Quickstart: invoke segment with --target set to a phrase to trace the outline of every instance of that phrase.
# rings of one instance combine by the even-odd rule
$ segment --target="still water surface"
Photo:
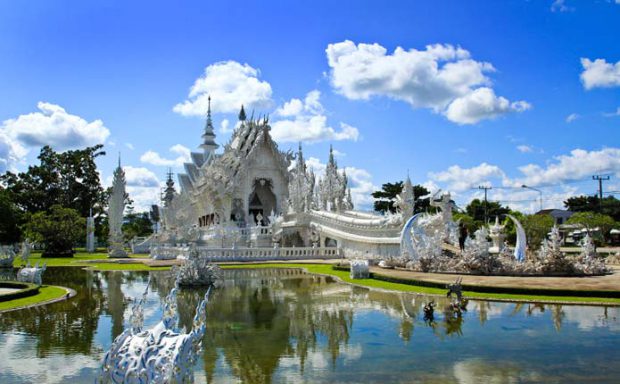
[[[459,319],[448,318],[439,310],[446,302],[440,300],[434,323],[423,320],[422,307],[430,298],[409,294],[380,292],[338,283],[327,277],[305,274],[297,270],[225,270],[225,284],[213,293],[207,308],[207,326],[202,357],[195,368],[196,383],[342,383],[403,383],[418,382],[441,383],[620,382],[620,308],[479,302],[469,301],[466,313]],[[92,383],[97,375],[102,356],[128,320],[130,299],[141,296],[149,279],[149,272],[92,272],[71,268],[49,268],[45,275],[46,283],[68,286],[78,290],[78,296],[70,301],[32,309],[0,314],[0,383]],[[161,320],[160,301],[172,287],[173,279],[169,272],[150,272],[151,284],[145,307],[145,326],[149,327]],[[195,307],[205,290],[180,291],[178,298],[181,325],[190,326]]]

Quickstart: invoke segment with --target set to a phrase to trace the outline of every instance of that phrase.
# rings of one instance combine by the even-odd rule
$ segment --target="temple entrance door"
[[[276,197],[272,191],[272,186],[270,180],[262,179],[256,179],[254,185],[253,190],[249,197],[249,219],[256,223],[256,217],[259,213],[263,216],[262,223],[264,225],[268,224],[268,217],[271,213],[271,212],[276,210]]]

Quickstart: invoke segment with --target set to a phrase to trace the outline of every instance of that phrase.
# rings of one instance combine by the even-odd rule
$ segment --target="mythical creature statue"
[[[357,259],[350,262],[350,277],[353,279],[365,279],[369,277],[369,264],[368,260],[361,260]]]
[[[40,267],[38,262],[34,267],[31,267],[29,261],[26,266],[18,271],[17,276],[17,281],[35,284],[39,286],[42,285],[42,276],[46,268],[46,264]]]
[[[15,252],[12,246],[0,246],[0,268],[11,268],[13,267],[13,263],[15,256]]]
[[[206,259],[198,257],[195,253],[190,251],[190,257],[180,266],[174,266],[172,270],[176,277],[177,284],[180,286],[214,286],[222,276],[222,272],[219,266],[216,264],[209,263]]]
[[[163,314],[160,323],[148,330],[142,330],[143,324],[143,308],[145,293],[142,299],[132,306],[132,313],[129,327],[115,339],[110,348],[104,357],[100,375],[98,379],[99,383],[186,383],[193,382],[193,366],[201,349],[201,342],[206,329],[206,306],[211,288],[207,290],[203,300],[197,306],[192,328],[189,333],[178,329],[178,316],[176,302],[176,289],[174,287],[164,301],[162,310]]]

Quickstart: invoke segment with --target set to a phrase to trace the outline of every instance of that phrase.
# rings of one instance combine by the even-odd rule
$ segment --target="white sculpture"
[[[206,306],[211,287],[209,288],[203,299],[197,306],[192,328],[189,333],[178,329],[178,316],[176,302],[176,288],[173,288],[164,301],[162,319],[160,323],[148,330],[143,331],[143,310],[144,298],[132,306],[132,313],[129,327],[115,339],[112,345],[104,357],[98,383],[185,383],[193,382],[193,366],[201,349],[201,342],[206,329]]]
[[[396,199],[393,205],[404,218],[404,219],[408,219],[413,216],[415,205],[415,200],[413,187],[410,179],[408,174],[406,181],[403,186],[401,193],[396,196]]]
[[[31,267],[29,262],[24,268],[20,269],[17,274],[17,281],[35,284],[39,286],[42,285],[42,276],[46,268],[46,264],[42,264],[44,265],[40,267],[38,262],[34,267]]]
[[[502,250],[505,237],[503,231],[506,225],[500,225],[499,220],[499,216],[496,216],[494,225],[489,225],[489,236],[492,241],[492,246],[490,251],[494,253],[500,253]]]
[[[525,231],[523,227],[519,221],[515,217],[511,215],[507,215],[513,222],[516,228],[516,233],[517,237],[514,252],[514,256],[517,261],[522,262],[525,260],[526,253],[526,249],[527,241]]]
[[[369,260],[363,260],[357,259],[350,262],[350,277],[353,279],[364,279],[369,278]]]
[[[0,268],[11,268],[13,267],[13,263],[15,256],[15,252],[12,246],[0,246]]]
[[[120,163],[120,156],[119,158],[118,167],[115,169],[112,187],[112,193],[109,198],[108,203],[109,238],[109,257],[114,258],[123,258],[128,256],[124,248],[124,240],[122,231],[123,217],[125,205],[126,192],[125,191],[125,175]]]
[[[210,286],[215,285],[222,275],[220,267],[216,264],[209,263],[207,259],[198,257],[195,251],[190,251],[190,257],[180,266],[174,266],[172,270],[176,277],[177,285],[182,286]]]
[[[21,258],[23,263],[27,263],[32,251],[33,243],[31,242],[27,239],[25,239],[22,244],[21,254]]]
[[[92,215],[92,210],[91,208],[90,213],[90,214],[86,221],[86,251],[89,253],[93,253],[95,250],[95,234],[94,236],[95,228],[95,223],[94,218]]]

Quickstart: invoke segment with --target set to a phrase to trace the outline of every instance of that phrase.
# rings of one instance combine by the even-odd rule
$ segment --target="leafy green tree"
[[[534,250],[539,248],[542,241],[547,235],[554,225],[554,219],[548,215],[531,214],[522,216],[520,220],[526,234],[527,242],[529,248]]]
[[[485,224],[485,208],[486,206],[487,216],[490,222],[492,220],[497,216],[502,217],[502,216],[511,212],[508,207],[503,207],[500,203],[492,201],[488,201],[486,202],[479,199],[474,199],[466,206],[465,210],[468,215],[472,217],[478,227]]]
[[[11,196],[6,190],[0,188],[0,244],[10,244],[19,242],[21,237],[21,231],[19,226],[22,224],[23,216],[16,204],[12,201]]]
[[[74,244],[85,237],[85,219],[75,209],[69,208],[65,208],[59,205],[54,205],[47,211],[43,211],[28,215],[26,223],[23,227],[25,235],[29,238],[44,245],[45,249],[42,256],[45,257],[72,257]]]
[[[568,219],[567,224],[576,224],[585,227],[589,232],[596,228],[600,229],[601,240],[607,241],[609,238],[609,233],[611,229],[618,226],[618,225],[611,216],[593,212],[577,212]]]
[[[620,201],[613,196],[604,197],[599,205],[599,196],[587,196],[584,195],[572,197],[564,201],[564,206],[569,210],[575,212],[598,212],[612,217],[616,221],[620,221]]]
[[[395,183],[386,183],[382,185],[382,189],[372,193],[372,197],[375,199],[374,204],[374,209],[375,211],[384,213],[388,211],[393,213],[397,211],[393,204],[397,195],[401,193],[404,184],[403,180]],[[414,198],[416,199],[414,210],[414,214],[425,211],[430,207],[430,198],[418,199],[421,197],[429,194],[430,192],[424,187],[420,185],[413,185]]]
[[[131,213],[127,214],[124,218],[124,223],[122,229],[126,240],[130,240],[136,237],[148,236],[153,233],[153,224],[147,212],[141,213]]]
[[[105,194],[100,182],[99,174],[95,162],[96,158],[105,154],[101,144],[83,149],[67,151],[62,153],[56,152],[48,145],[42,148],[38,157],[40,164],[30,166],[27,171],[16,174],[8,172],[1,176],[0,180],[19,208],[28,213],[50,210],[51,206],[58,205],[76,210],[83,217],[87,217],[92,206],[95,215],[101,214],[106,204]]]

